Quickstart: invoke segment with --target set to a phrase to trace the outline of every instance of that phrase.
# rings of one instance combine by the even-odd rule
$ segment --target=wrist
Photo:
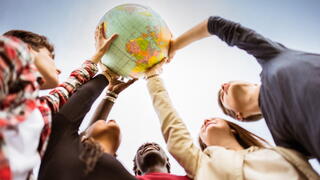
[[[101,60],[96,56],[98,55],[94,55],[91,59],[90,61],[93,63],[98,64],[98,62]]]
[[[158,74],[151,74],[153,75],[146,76],[145,79],[148,80],[151,78],[158,76],[160,75]]]
[[[103,98],[103,99],[107,100],[111,102],[115,103],[116,99],[117,98],[107,95]]]
[[[117,98],[118,97],[118,93],[111,91],[108,89],[106,93],[106,96],[111,96],[109,97]]]

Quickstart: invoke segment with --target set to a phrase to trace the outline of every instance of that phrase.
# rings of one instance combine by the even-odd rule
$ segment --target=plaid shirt
[[[43,96],[37,99],[37,106],[42,114],[44,121],[45,126],[42,131],[41,136],[40,142],[38,150],[39,150],[41,157],[44,154],[48,141],[51,130],[51,122],[52,118],[51,114],[58,112],[59,108],[63,106],[67,101],[70,96],[83,84],[90,80],[96,73],[98,69],[96,64],[89,61],[85,61],[81,67],[72,72],[68,79],[50,92],[48,96]]]
[[[85,61],[82,66],[82,67],[72,72],[68,79],[50,92],[48,96],[37,97],[41,81],[41,77],[31,61],[30,55],[26,45],[17,39],[13,38],[4,37],[0,36],[0,88],[0,138],[0,143],[2,143],[1,129],[11,127],[13,127],[19,123],[24,121],[35,108],[39,109],[43,117],[44,123],[44,127],[41,133],[40,141],[38,149],[41,157],[44,153],[47,145],[51,130],[52,114],[58,111],[60,107],[67,102],[68,98],[76,91],[76,89],[89,80],[98,72],[97,65],[89,61]],[[1,148],[0,149],[0,180],[11,180],[12,177],[8,161],[5,157]]]
[[[27,47],[25,44],[16,38],[0,36],[0,130],[7,127],[13,127],[19,123],[23,122],[36,107],[36,97],[38,96],[38,92],[40,84],[37,80],[42,78],[35,67],[31,59],[31,57]]]
[[[41,78],[32,61],[30,53],[27,46],[23,42],[16,38],[10,37],[0,36],[0,146],[3,144],[2,130],[6,128],[11,128],[24,121],[36,107],[38,92],[40,85],[37,80]],[[12,178],[8,160],[5,157],[1,147],[0,147],[0,180],[8,180]]]

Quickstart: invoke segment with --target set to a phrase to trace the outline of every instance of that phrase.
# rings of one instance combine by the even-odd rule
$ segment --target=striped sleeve
[[[88,81],[93,78],[93,76],[97,73],[98,69],[96,64],[91,61],[88,60],[83,63],[81,67],[77,69],[72,72],[67,80],[49,93],[49,95],[42,97],[46,99],[53,113],[58,112],[59,108],[63,106],[67,101],[72,94],[82,85]]]

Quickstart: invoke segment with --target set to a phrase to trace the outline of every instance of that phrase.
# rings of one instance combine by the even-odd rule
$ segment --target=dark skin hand
[[[116,79],[120,76],[118,76],[110,71],[111,70],[107,70],[108,72],[107,73],[108,75],[112,74],[112,76],[107,77],[109,81],[109,84],[107,88],[108,90],[117,94],[117,95],[123,91],[125,89],[134,83],[137,79],[132,79],[127,82],[123,82],[123,81]],[[90,125],[91,125],[98,120],[106,120],[111,110],[114,103],[111,101],[107,99],[103,99],[98,106],[91,120]]]

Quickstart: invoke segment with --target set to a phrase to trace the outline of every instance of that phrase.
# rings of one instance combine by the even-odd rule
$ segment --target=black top
[[[79,136],[78,131],[80,124],[93,103],[103,90],[108,83],[107,79],[103,75],[99,75],[84,85],[76,92],[72,96],[64,106],[60,110],[60,111],[53,116],[52,127],[52,131],[46,152],[41,163],[38,179],[43,180],[104,180],[108,179],[113,180],[119,179],[128,180],[135,179],[131,174],[127,172],[120,162],[110,155],[105,153],[99,159],[93,171],[86,175],[84,174],[85,166],[84,162],[79,159],[79,155],[83,147]]]
[[[232,22],[219,17],[210,17],[208,23],[208,29],[209,33],[216,35],[230,46],[236,46],[249,54],[254,56],[262,67],[261,78],[261,88],[259,98],[260,108],[276,144],[282,146],[300,151],[306,155],[315,157],[320,161],[320,65],[320,55],[316,54],[293,50],[286,47],[279,43],[271,41],[252,30],[244,27],[237,23]]]

